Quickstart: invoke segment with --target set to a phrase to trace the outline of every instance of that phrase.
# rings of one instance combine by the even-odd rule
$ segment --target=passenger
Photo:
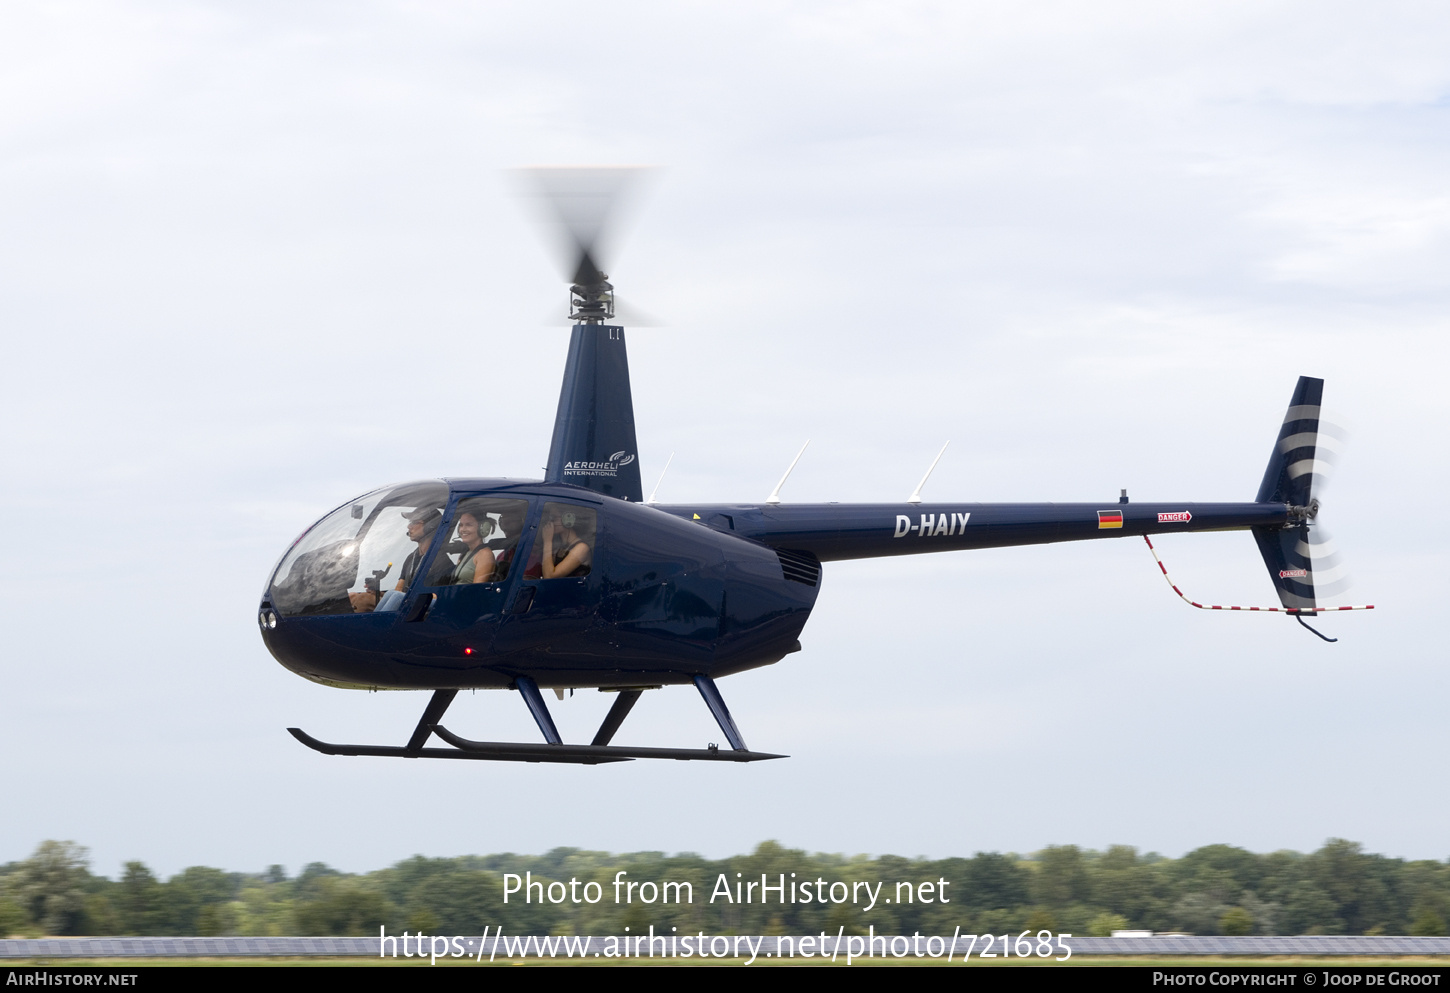
[[[499,523],[504,534],[505,546],[494,554],[495,560],[494,579],[500,582],[507,577],[519,545],[527,514],[527,504],[510,501],[500,512]]]
[[[494,553],[485,545],[486,538],[493,533],[495,524],[483,511],[463,510],[458,514],[457,537],[467,548],[452,575],[452,582],[459,584],[493,582],[495,567]]]
[[[580,523],[576,512],[569,510],[551,512],[545,519],[542,537],[542,547],[546,550],[541,562],[542,578],[558,578],[587,575],[592,552],[591,547],[580,532],[585,529],[575,527]]]

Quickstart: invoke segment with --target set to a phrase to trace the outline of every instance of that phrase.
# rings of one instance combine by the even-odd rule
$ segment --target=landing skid
[[[544,736],[546,743],[481,742],[459,737],[438,723],[458,690],[436,690],[407,745],[399,746],[336,744],[322,741],[295,727],[287,730],[305,746],[329,755],[375,756],[585,764],[589,765],[630,761],[638,758],[738,762],[749,762],[788,757],[780,754],[749,751],[712,679],[696,675],[694,682],[732,747],[724,750],[714,745],[701,749],[610,746],[609,742],[639,697],[641,690],[622,690],[590,745],[563,744],[535,680],[523,676],[517,678],[515,684]],[[454,747],[450,748],[423,747],[433,734]]]

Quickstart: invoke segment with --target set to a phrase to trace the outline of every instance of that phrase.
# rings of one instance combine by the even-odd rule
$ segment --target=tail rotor
[[[1257,502],[1288,503],[1290,523],[1280,528],[1256,527],[1252,531],[1284,609],[1306,626],[1302,614],[1354,608],[1321,606],[1321,601],[1342,594],[1350,588],[1350,580],[1336,545],[1320,521],[1322,498],[1347,435],[1341,428],[1321,420],[1323,380],[1303,376],[1298,381],[1257,496]]]

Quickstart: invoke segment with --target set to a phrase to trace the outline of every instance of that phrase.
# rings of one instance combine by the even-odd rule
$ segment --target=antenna
[[[942,447],[933,461],[925,474],[907,501],[910,504],[919,504],[921,501],[921,492],[934,469],[950,443],[949,439]]]
[[[656,504],[655,498],[659,488],[674,456],[675,452],[671,452],[664,468],[655,486],[646,502],[648,504]]]
[[[780,503],[779,495],[780,491],[797,463],[810,443],[808,438],[805,443],[769,496],[766,501],[767,505],[776,505]]]

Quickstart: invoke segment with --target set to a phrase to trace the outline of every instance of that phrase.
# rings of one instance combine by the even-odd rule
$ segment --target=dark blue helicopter
[[[783,757],[749,750],[716,686],[719,677],[774,663],[801,649],[799,637],[818,596],[825,561],[1186,531],[1250,530],[1286,612],[1301,622],[1332,591],[1312,526],[1318,510],[1320,379],[1299,379],[1256,498],[1245,503],[1129,503],[1029,504],[899,504],[780,504],[775,494],[763,504],[663,506],[643,502],[624,330],[614,323],[614,289],[594,259],[606,205],[584,219],[559,188],[572,174],[558,171],[553,196],[577,249],[571,288],[572,333],[545,477],[541,482],[479,478],[431,480],[384,487],[345,503],[304,532],[280,560],[257,613],[265,645],[281,664],[312,681],[347,688],[432,689],[433,696],[407,744],[398,746],[337,745],[289,729],[303,744],[329,754],[583,763],[659,758],[746,761]],[[698,749],[612,746],[611,739],[645,689],[694,683],[731,747]],[[439,723],[457,692],[465,688],[517,689],[542,732],[544,743],[478,742],[456,736]],[[617,692],[616,700],[590,745],[563,744],[541,693],[580,688]],[[434,734],[452,747],[424,747]]]

